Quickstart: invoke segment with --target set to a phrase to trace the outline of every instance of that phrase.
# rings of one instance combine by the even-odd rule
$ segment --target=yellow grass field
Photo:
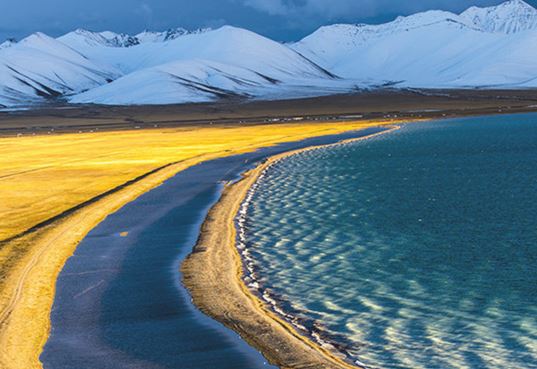
[[[0,368],[19,369],[41,368],[38,357],[50,331],[49,315],[53,300],[56,278],[66,260],[74,251],[78,242],[107,215],[169,178],[179,171],[203,161],[249,151],[275,144],[391,123],[392,122],[364,122],[304,123],[245,126],[206,126],[160,129],[0,138]],[[24,232],[71,209],[152,171],[153,173],[69,214],[28,233]]]
[[[368,123],[350,123],[333,124],[285,125],[268,125],[244,127],[189,128],[91,133],[9,138],[0,138],[0,241],[10,238],[39,223],[145,173],[164,165],[197,157],[200,161],[215,154],[222,156],[245,151],[279,142],[291,141],[316,135],[329,134],[362,127]]]

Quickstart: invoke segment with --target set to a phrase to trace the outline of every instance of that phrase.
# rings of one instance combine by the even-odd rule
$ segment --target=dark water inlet
[[[179,173],[159,187],[143,195],[110,216],[89,233],[66,264],[57,281],[57,290],[51,317],[52,331],[41,358],[46,369],[121,369],[133,368],[232,369],[269,367],[262,356],[243,342],[236,334],[197,311],[181,283],[180,264],[194,246],[202,222],[211,206],[217,201],[222,189],[222,182],[236,179],[244,171],[270,156],[286,151],[314,145],[334,143],[345,139],[365,136],[382,131],[388,128],[369,128],[361,131],[312,139],[270,147],[255,152],[202,163]]]

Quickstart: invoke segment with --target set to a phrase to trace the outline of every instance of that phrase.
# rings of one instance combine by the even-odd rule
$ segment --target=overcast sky
[[[76,28],[84,28],[96,31],[109,30],[126,33],[137,33],[143,29],[160,30],[181,26],[188,29],[204,27],[218,27],[225,24],[229,24],[250,29],[263,35],[282,41],[296,40],[312,32],[321,25],[340,22],[355,23],[381,23],[392,19],[398,15],[405,15],[429,9],[441,9],[459,12],[473,5],[497,5],[502,0],[2,0],[0,11],[0,41],[12,36],[19,39],[39,30],[53,36],[58,36]],[[536,6],[537,0],[530,0],[529,3]]]

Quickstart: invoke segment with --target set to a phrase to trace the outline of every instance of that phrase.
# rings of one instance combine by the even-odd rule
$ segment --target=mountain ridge
[[[475,7],[471,7],[460,14],[460,17],[471,22],[483,30],[488,32],[515,33],[528,30],[533,30],[537,29],[537,10],[522,0],[510,0],[497,6],[483,8]]]
[[[320,28],[291,47],[323,67],[345,78],[365,80],[375,80],[379,84],[404,87],[451,88],[494,88],[537,87],[535,80],[537,73],[537,51],[534,46],[537,39],[537,20],[528,22],[529,15],[537,14],[537,10],[521,0],[512,0],[494,7],[482,8],[471,8],[460,15],[443,11],[430,11],[397,18],[393,21],[379,25],[333,25]],[[481,9],[479,21],[468,16],[477,13],[476,9]],[[513,19],[519,19],[522,26],[513,27]],[[498,21],[500,13],[503,17],[504,23]]]
[[[77,103],[129,104],[181,103],[213,100],[230,97],[270,99],[337,93],[378,86],[444,88],[537,88],[537,10],[522,0],[510,0],[496,6],[483,8],[472,7],[459,14],[438,10],[434,10],[398,17],[390,22],[376,25],[360,24],[336,24],[324,26],[296,43],[282,44],[245,29],[229,26],[212,29],[187,30],[183,28],[175,28],[160,32],[144,31],[134,35],[78,29],[56,38],[37,32],[18,42],[10,40],[0,44],[0,106],[28,105],[61,99]]]

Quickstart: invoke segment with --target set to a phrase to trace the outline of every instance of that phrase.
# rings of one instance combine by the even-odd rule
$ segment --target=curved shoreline
[[[257,349],[273,364],[283,368],[344,368],[348,369],[358,367],[347,362],[342,354],[323,347],[297,332],[296,328],[281,317],[247,287],[243,280],[244,272],[243,259],[237,247],[237,230],[235,226],[235,220],[246,198],[261,175],[274,163],[289,156],[321,147],[327,147],[370,138],[396,130],[400,126],[395,126],[388,130],[370,135],[325,145],[313,146],[287,152],[273,156],[252,170],[243,174],[242,179],[235,183],[226,187],[219,201],[210,211],[202,227],[198,241],[191,254],[186,258],[181,267],[184,284],[190,292],[194,303],[200,310],[238,333],[246,341]]]
[[[210,153],[166,165],[118,188],[113,192],[99,197],[80,208],[74,209],[40,228],[24,234],[0,245],[0,260],[6,255],[10,258],[14,253],[17,258],[2,281],[4,287],[0,291],[0,368],[12,369],[27,368],[43,368],[39,357],[49,336],[51,328],[50,314],[55,296],[57,277],[67,261],[73,254],[81,240],[96,226],[108,216],[145,193],[155,188],[185,169],[205,161],[253,151],[261,147],[271,146],[286,142],[352,131],[390,123],[386,121],[356,121],[345,125],[337,124],[330,128],[322,127],[310,133],[283,136],[276,140],[239,146],[236,151],[227,151]]]

